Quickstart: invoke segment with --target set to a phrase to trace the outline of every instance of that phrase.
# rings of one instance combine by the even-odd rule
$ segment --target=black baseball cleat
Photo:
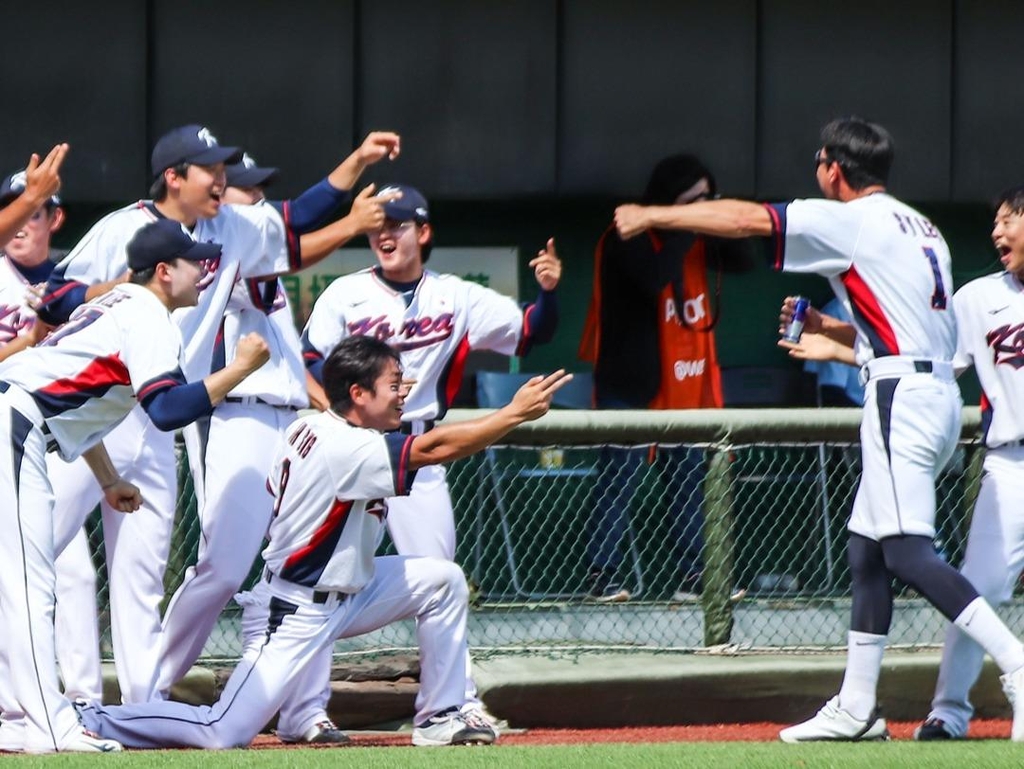
[[[934,718],[929,718],[916,728],[913,734],[914,741],[931,741],[944,740],[963,739],[962,736],[953,734],[942,719]]]

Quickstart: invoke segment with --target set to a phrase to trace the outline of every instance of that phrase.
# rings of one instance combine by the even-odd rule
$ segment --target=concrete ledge
[[[845,662],[845,653],[685,653],[612,651],[575,653],[555,651],[546,653],[491,655],[475,661],[475,679],[483,699],[490,711],[514,727],[576,728],[657,725],[771,722],[784,723],[805,718],[840,688]],[[411,721],[418,687],[418,660],[411,655],[403,654],[334,665],[329,714],[342,729],[391,726]],[[939,653],[890,650],[886,655],[879,690],[883,711],[889,719],[914,721],[927,716],[939,662]],[[230,675],[231,667],[195,668],[173,691],[173,698],[195,704],[213,704]],[[1012,715],[998,681],[998,671],[989,660],[972,697],[979,717],[1004,718]],[[118,702],[117,687],[111,664],[106,667],[106,701]]]

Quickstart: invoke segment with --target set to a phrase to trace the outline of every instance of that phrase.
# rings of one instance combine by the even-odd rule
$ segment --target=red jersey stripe
[[[95,359],[74,377],[57,380],[38,390],[46,395],[60,397],[117,385],[131,385],[129,372],[116,353],[109,356]]]
[[[324,522],[313,535],[307,545],[291,554],[285,562],[282,572],[283,573],[299,564],[319,547],[331,534],[344,526],[345,521],[353,506],[353,501],[344,501],[335,499],[329,512]]]
[[[876,357],[900,354],[899,347],[893,328],[873,293],[856,270],[854,265],[839,277],[847,290],[855,317],[865,324],[868,336]]]

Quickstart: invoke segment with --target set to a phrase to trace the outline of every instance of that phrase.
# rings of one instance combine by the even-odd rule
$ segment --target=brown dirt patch
[[[540,745],[594,743],[626,743],[746,741],[751,742],[774,741],[783,725],[768,723],[726,724],[704,726],[685,726],[579,730],[557,729],[530,729],[503,735],[497,745]],[[1006,720],[976,720],[971,723],[971,739],[1009,739],[1010,722]],[[354,746],[395,746],[410,745],[409,734],[357,733],[351,735]],[[918,722],[895,722],[889,724],[893,739],[909,741]],[[253,748],[266,749],[294,748],[298,746],[284,744],[271,735],[259,735],[253,743]],[[317,749],[327,749],[331,746],[317,746]]]

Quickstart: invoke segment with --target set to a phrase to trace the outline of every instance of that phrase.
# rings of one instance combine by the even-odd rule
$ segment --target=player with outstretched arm
[[[653,225],[729,237],[756,235],[771,237],[773,267],[782,270],[823,274],[855,321],[847,332],[835,332],[840,341],[853,346],[867,382],[861,437],[863,471],[849,523],[848,558],[851,571],[852,602],[846,671],[840,692],[807,721],[780,732],[783,742],[886,739],[889,731],[877,708],[877,684],[893,606],[892,581],[895,576],[927,598],[940,612],[990,653],[1004,674],[1002,683],[1014,710],[1013,740],[1024,737],[1024,648],[973,586],[934,552],[935,478],[952,453],[960,432],[961,401],[951,363],[956,347],[956,331],[949,291],[952,286],[949,251],[940,232],[926,217],[888,194],[886,186],[893,157],[892,139],[883,127],[857,118],[843,118],[825,125],[814,160],[817,182],[826,199],[798,200],[774,206],[730,199],[659,208],[623,206],[615,211],[619,232],[627,237]]]
[[[412,742],[424,746],[493,742],[496,734],[485,722],[463,716],[468,588],[460,567],[443,558],[400,556],[374,557],[393,496],[408,494],[418,469],[474,454],[501,438],[514,427],[547,413],[553,393],[572,378],[563,371],[529,380],[503,408],[475,420],[442,426],[415,437],[398,432],[406,393],[398,352],[381,340],[357,335],[339,343],[323,363],[323,383],[331,409],[296,420],[279,446],[267,486],[275,498],[275,513],[264,555],[267,566],[263,579],[252,591],[237,598],[244,608],[245,654],[213,707],[168,702],[108,707],[89,705],[79,710],[85,726],[134,748],[181,747],[227,748],[247,745],[276,711],[296,682],[296,674],[336,639],[360,635],[402,619],[415,618],[421,657],[421,674]]]

